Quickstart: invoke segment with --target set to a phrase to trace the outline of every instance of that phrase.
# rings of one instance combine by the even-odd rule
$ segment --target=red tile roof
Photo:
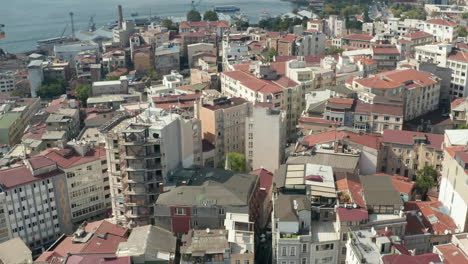
[[[456,27],[457,25],[457,23],[450,21],[442,19],[434,19],[430,20],[427,20],[426,23],[440,25],[445,26]]]
[[[62,174],[63,172],[57,169],[49,172],[38,175],[33,175],[31,170],[24,166],[19,167],[11,168],[0,170],[0,184],[4,190],[13,188],[34,182],[42,180],[56,176]]]
[[[442,203],[438,201],[412,201],[410,202],[405,202],[404,209],[407,213],[407,221],[409,225],[406,229],[406,233],[407,235],[428,233],[432,233],[438,235],[443,235],[446,231],[450,231],[452,233],[457,233],[457,227],[453,219],[449,215],[442,213],[444,212]],[[421,213],[421,218],[419,217],[419,213]]]
[[[342,104],[351,106],[354,102],[354,99],[348,98],[330,98],[329,97],[328,102],[333,103]]]
[[[82,253],[109,253],[114,254],[121,242],[126,242],[127,240],[128,229],[122,227],[104,220],[88,223],[87,223],[84,230],[89,233],[93,233],[92,237],[85,243],[76,243],[72,241],[73,236],[67,236],[50,251],[43,253],[38,259],[43,260],[50,259],[49,263],[53,262],[52,256],[66,257],[69,253],[73,254]]]
[[[355,40],[359,41],[363,41],[370,42],[370,41],[373,37],[369,35],[365,34],[349,34],[351,35],[347,35],[340,38],[344,39]]]
[[[438,251],[442,258],[444,264],[453,264],[468,263],[468,256],[461,249],[456,246],[452,244],[447,244],[443,245],[438,245],[434,246]]]
[[[50,166],[55,165],[55,161],[44,156],[36,156],[28,159],[29,162],[33,170],[39,169],[41,168]]]
[[[268,191],[271,188],[273,180],[273,173],[265,169],[261,168],[250,172],[250,174],[257,175],[259,176],[260,182],[260,188]]]
[[[288,34],[284,36],[283,36],[278,39],[278,41],[285,42],[294,42],[298,37],[299,39],[299,36],[294,34]]]
[[[107,154],[103,148],[98,148],[89,150],[84,156],[81,156],[72,149],[50,148],[40,153],[45,156],[51,160],[55,161],[59,167],[64,168],[70,168],[99,160]]]
[[[468,99],[466,98],[458,98],[454,99],[451,103],[451,107],[452,109],[455,108],[463,103]]]
[[[82,254],[82,253],[78,255],[70,255],[63,264],[131,264],[131,258],[130,256],[124,257],[118,257],[114,254],[96,254],[92,253],[88,254]],[[36,260],[36,262],[40,262],[38,261]]]
[[[427,254],[415,255],[408,255],[402,254],[386,255],[382,256],[382,260],[383,264],[422,264],[437,263],[441,262],[441,261],[438,255],[434,253],[425,253]]]
[[[366,219],[368,219],[368,214],[367,209],[363,208],[343,208],[341,207],[337,209],[337,213],[340,219],[340,221],[360,221]]]
[[[276,93],[283,92],[284,88],[270,81],[257,78],[252,75],[242,71],[232,71],[230,72],[223,72],[222,74],[227,76],[238,81],[243,85],[253,91],[265,94]]]
[[[464,62],[468,62],[468,51],[456,51],[454,52],[448,56],[449,61],[450,60],[454,60]]]
[[[389,71],[378,74],[372,77],[354,80],[356,82],[366,87],[375,88],[396,88],[404,85],[406,89],[411,89],[417,87],[422,87],[434,84],[438,82],[438,78],[433,74],[412,69],[399,69],[397,70]]]
[[[413,137],[427,137],[427,143],[426,145],[431,147],[437,150],[442,150],[442,144],[444,139],[443,135],[427,133],[411,131],[403,130],[391,130],[387,129],[383,131],[382,142],[386,142],[407,145],[414,145]]]
[[[389,105],[377,104],[371,104],[358,100],[356,103],[354,112],[357,113],[371,114],[374,113],[391,115],[396,116],[403,116],[403,108],[400,106]]]
[[[413,32],[400,36],[403,38],[416,39],[428,37],[433,36],[433,35],[423,31],[416,31],[418,32]]]
[[[416,182],[408,180],[408,178],[401,176],[388,176],[390,177],[395,188],[398,192],[406,194],[411,195],[412,192],[415,186]]]
[[[303,138],[303,143],[307,144],[311,147],[317,144],[331,142],[337,140],[345,140],[366,146],[374,149],[378,149],[380,137],[379,135],[359,133],[355,133],[347,131],[338,131],[334,130],[331,131],[309,135]]]
[[[380,46],[376,46],[372,47],[372,50],[374,54],[400,54],[400,52],[396,47],[395,45],[390,45],[386,46],[378,45]]]

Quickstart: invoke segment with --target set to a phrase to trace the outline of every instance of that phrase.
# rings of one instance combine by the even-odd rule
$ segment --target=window
[[[307,259],[306,258],[302,258],[301,260],[301,264],[307,264]]]
[[[219,214],[224,215],[225,213],[225,209],[224,208],[220,208],[219,210]]]
[[[236,260],[235,262],[236,264],[240,264],[240,260]]]
[[[302,252],[307,252],[307,244],[302,244]]]
[[[287,256],[287,248],[286,247],[282,247],[281,256]]]
[[[244,264],[249,264],[249,260],[244,260]]]
[[[92,170],[92,166],[87,166],[87,171],[91,171]]]
[[[185,208],[176,208],[175,210],[175,214],[178,215],[186,215],[186,213]]]
[[[290,247],[290,256],[295,256],[296,254],[296,247]]]

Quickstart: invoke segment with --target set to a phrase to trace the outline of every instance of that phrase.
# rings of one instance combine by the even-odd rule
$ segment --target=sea
[[[71,30],[69,13],[74,12],[75,30],[87,30],[89,25],[90,17],[93,17],[95,25],[99,28],[117,20],[117,6],[122,5],[125,19],[132,19],[131,14],[137,13],[139,17],[160,16],[158,17],[183,16],[191,9],[192,1],[187,0],[62,0],[0,0],[0,23],[5,25],[6,38],[0,40],[0,48],[10,53],[17,53],[35,50],[37,40],[71,35]],[[241,8],[240,12],[252,22],[257,22],[262,15],[276,16],[287,12],[291,12],[294,6],[291,2],[276,0],[194,0],[195,8],[201,12],[212,9],[214,6],[233,5]]]

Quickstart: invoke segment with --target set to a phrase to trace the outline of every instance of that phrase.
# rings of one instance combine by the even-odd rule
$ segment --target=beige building
[[[245,149],[248,171],[263,168],[269,171],[276,171],[282,163],[284,159],[285,145],[285,113],[280,110],[273,110],[270,105],[255,104],[252,108],[251,115],[247,117],[245,131],[246,132],[245,139],[246,140]]]
[[[417,170],[421,169],[425,166],[431,166],[440,172],[443,158],[442,145],[444,139],[443,135],[433,134],[402,130],[384,130],[381,140],[380,154],[378,166],[381,172],[393,175],[393,174],[402,175],[411,179],[415,179]]]
[[[408,121],[435,110],[438,109],[440,90],[440,80],[437,76],[433,74],[412,69],[403,69],[384,72],[371,77],[354,80],[352,86],[353,89],[363,93],[372,94],[378,96],[390,98],[395,97],[403,100],[404,119]]]
[[[56,148],[48,149],[41,153],[46,157],[56,162],[58,167],[65,173],[71,212],[71,222],[74,224],[75,228],[84,221],[99,220],[107,217],[111,206],[111,201],[109,185],[109,177],[107,171],[106,151],[102,148],[96,148],[92,149],[90,145],[86,143],[77,142],[72,144],[67,148],[60,149]]]
[[[301,116],[306,104],[305,99],[305,94],[313,90],[327,85],[331,85],[334,81],[334,75],[332,70],[310,67],[306,67],[305,62],[296,60],[285,63],[278,63],[246,65],[235,65],[236,70],[229,72],[223,72],[221,76],[221,90],[224,95],[235,97],[241,97],[251,102],[270,103],[273,105],[273,109],[282,110],[286,113],[286,138],[289,140],[296,138],[297,124],[297,120]]]
[[[251,111],[251,103],[242,98],[232,98],[220,97],[218,98],[210,98],[198,103],[199,106],[197,116],[201,121],[203,139],[207,140],[215,146],[214,166],[216,167],[223,164],[224,159],[227,154],[231,152],[235,152],[243,154],[245,153],[245,129],[246,119],[249,115]]]
[[[354,128],[364,132],[378,133],[382,133],[386,129],[402,130],[403,124],[403,107],[401,106],[378,104],[371,104],[367,103],[357,100],[355,106],[354,111],[353,122]]]

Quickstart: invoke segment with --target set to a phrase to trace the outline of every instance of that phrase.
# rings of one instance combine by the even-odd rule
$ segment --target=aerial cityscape
[[[3,4],[0,20],[0,264],[200,264],[468,264],[468,0],[179,0],[143,0],[17,1]]]

